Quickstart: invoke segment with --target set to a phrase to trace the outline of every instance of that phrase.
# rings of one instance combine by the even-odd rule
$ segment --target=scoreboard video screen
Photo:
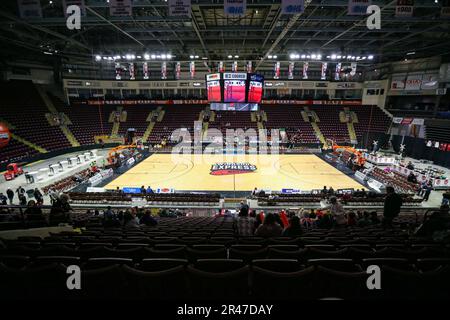
[[[224,102],[239,102],[241,103],[246,102],[246,87],[247,73],[223,73],[224,83]]]
[[[262,75],[256,74],[239,73],[217,73],[206,75],[206,85],[208,101],[212,103],[220,103],[237,104],[228,109],[221,105],[222,110],[233,110],[236,106],[239,110],[239,104],[249,104],[243,109],[247,109],[249,105],[251,110],[254,110],[255,106],[254,105],[261,102],[263,94],[263,87],[264,79]]]
[[[263,91],[263,80],[264,80],[262,76],[257,74],[251,74],[250,77],[249,85],[248,96],[247,102],[252,103],[260,103],[262,99]]]

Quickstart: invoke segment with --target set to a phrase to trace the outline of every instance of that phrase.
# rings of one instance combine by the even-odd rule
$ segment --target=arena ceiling
[[[347,15],[347,0],[307,0],[304,13],[295,16],[281,15],[280,0],[248,0],[245,16],[233,18],[224,15],[223,0],[192,0],[192,17],[169,17],[167,3],[163,0],[133,0],[133,17],[110,17],[107,0],[86,0],[87,16],[82,18],[82,30],[67,30],[61,0],[41,0],[44,18],[25,21],[19,18],[16,0],[1,1],[0,41],[2,54],[17,57],[23,55],[37,59],[36,52],[50,51],[71,61],[91,60],[96,55],[121,55],[129,53],[148,53],[152,54],[169,53],[177,60],[189,60],[190,56],[196,56],[214,61],[238,56],[240,60],[256,60],[258,65],[265,63],[270,55],[276,56],[278,60],[289,60],[290,54],[320,54],[324,57],[331,54],[354,55],[375,55],[374,63],[404,59],[407,54],[414,52],[413,57],[424,57],[450,53],[450,19],[440,18],[441,0],[415,0],[414,18],[395,18],[395,1],[385,1],[373,0],[373,4],[379,5],[382,11],[381,30],[367,30],[364,17]]]

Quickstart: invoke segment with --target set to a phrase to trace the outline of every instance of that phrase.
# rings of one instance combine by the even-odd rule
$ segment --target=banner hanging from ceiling
[[[175,79],[178,80],[180,79],[181,75],[181,66],[180,62],[176,62],[175,69]]]
[[[132,4],[131,0],[109,0],[110,14],[110,16],[131,16],[132,14]]]
[[[341,63],[337,63],[336,66],[335,71],[335,75],[334,79],[337,81],[341,80],[340,79],[340,76],[342,64]]]
[[[191,0],[168,0],[169,12],[169,16],[187,16],[187,17],[191,16]]]
[[[292,15],[299,14],[304,12],[304,0],[282,0],[281,7],[281,14]]]
[[[41,18],[43,17],[42,12],[42,8],[40,2],[40,0],[19,0],[17,1],[19,10],[19,14],[22,19],[26,19]]]
[[[195,75],[195,63],[196,62],[192,61],[190,63],[190,78],[193,79],[194,79]]]
[[[288,71],[288,79],[290,80],[294,79],[294,70],[295,64],[294,62],[290,62],[289,64]]]
[[[167,80],[167,64],[165,61],[161,63],[161,79],[165,80],[166,78]]]
[[[304,80],[308,79],[308,74],[309,62],[304,62],[303,65],[303,79],[306,79]]]
[[[397,0],[397,3],[395,12],[395,16],[398,17],[411,17],[413,16],[414,0]]]
[[[237,61],[233,61],[232,66],[232,72],[237,72],[238,70],[238,63]]]
[[[325,62],[323,62],[321,68],[321,80],[325,80],[326,78],[327,66],[329,65]]]
[[[135,67],[134,63],[130,63],[129,66],[130,80],[135,80]]]
[[[120,63],[116,63],[115,66],[116,80],[121,80],[122,67],[121,67]]]
[[[280,77],[280,62],[277,61],[274,66],[274,79],[279,79]]]
[[[252,65],[252,61],[248,61],[247,64],[247,73],[252,73],[253,70]]]
[[[224,70],[225,72],[224,65],[223,61],[219,61],[218,66],[218,72],[222,72],[223,74]]]
[[[148,64],[149,63],[145,62],[143,64],[143,77],[145,80],[149,79],[149,73]]]
[[[224,0],[224,12],[226,16],[241,16],[245,15],[246,9],[246,0]]]
[[[367,15],[367,9],[371,4],[372,6],[372,0],[349,0],[348,3],[348,15]]]

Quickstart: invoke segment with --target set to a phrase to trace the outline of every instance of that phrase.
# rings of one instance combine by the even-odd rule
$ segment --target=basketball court
[[[315,155],[188,155],[154,154],[143,161],[105,186],[106,189],[112,189],[130,187],[150,186],[154,189],[159,188],[172,188],[179,191],[251,191],[255,188],[277,191],[285,188],[305,190],[322,189],[325,185],[334,189],[349,188],[364,188],[359,183],[324,161]]]

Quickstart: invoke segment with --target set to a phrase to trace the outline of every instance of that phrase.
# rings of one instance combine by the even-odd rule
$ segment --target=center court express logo
[[[227,175],[240,174],[249,173],[253,172],[257,170],[256,166],[249,163],[216,163],[211,166],[210,174],[213,175]]]

